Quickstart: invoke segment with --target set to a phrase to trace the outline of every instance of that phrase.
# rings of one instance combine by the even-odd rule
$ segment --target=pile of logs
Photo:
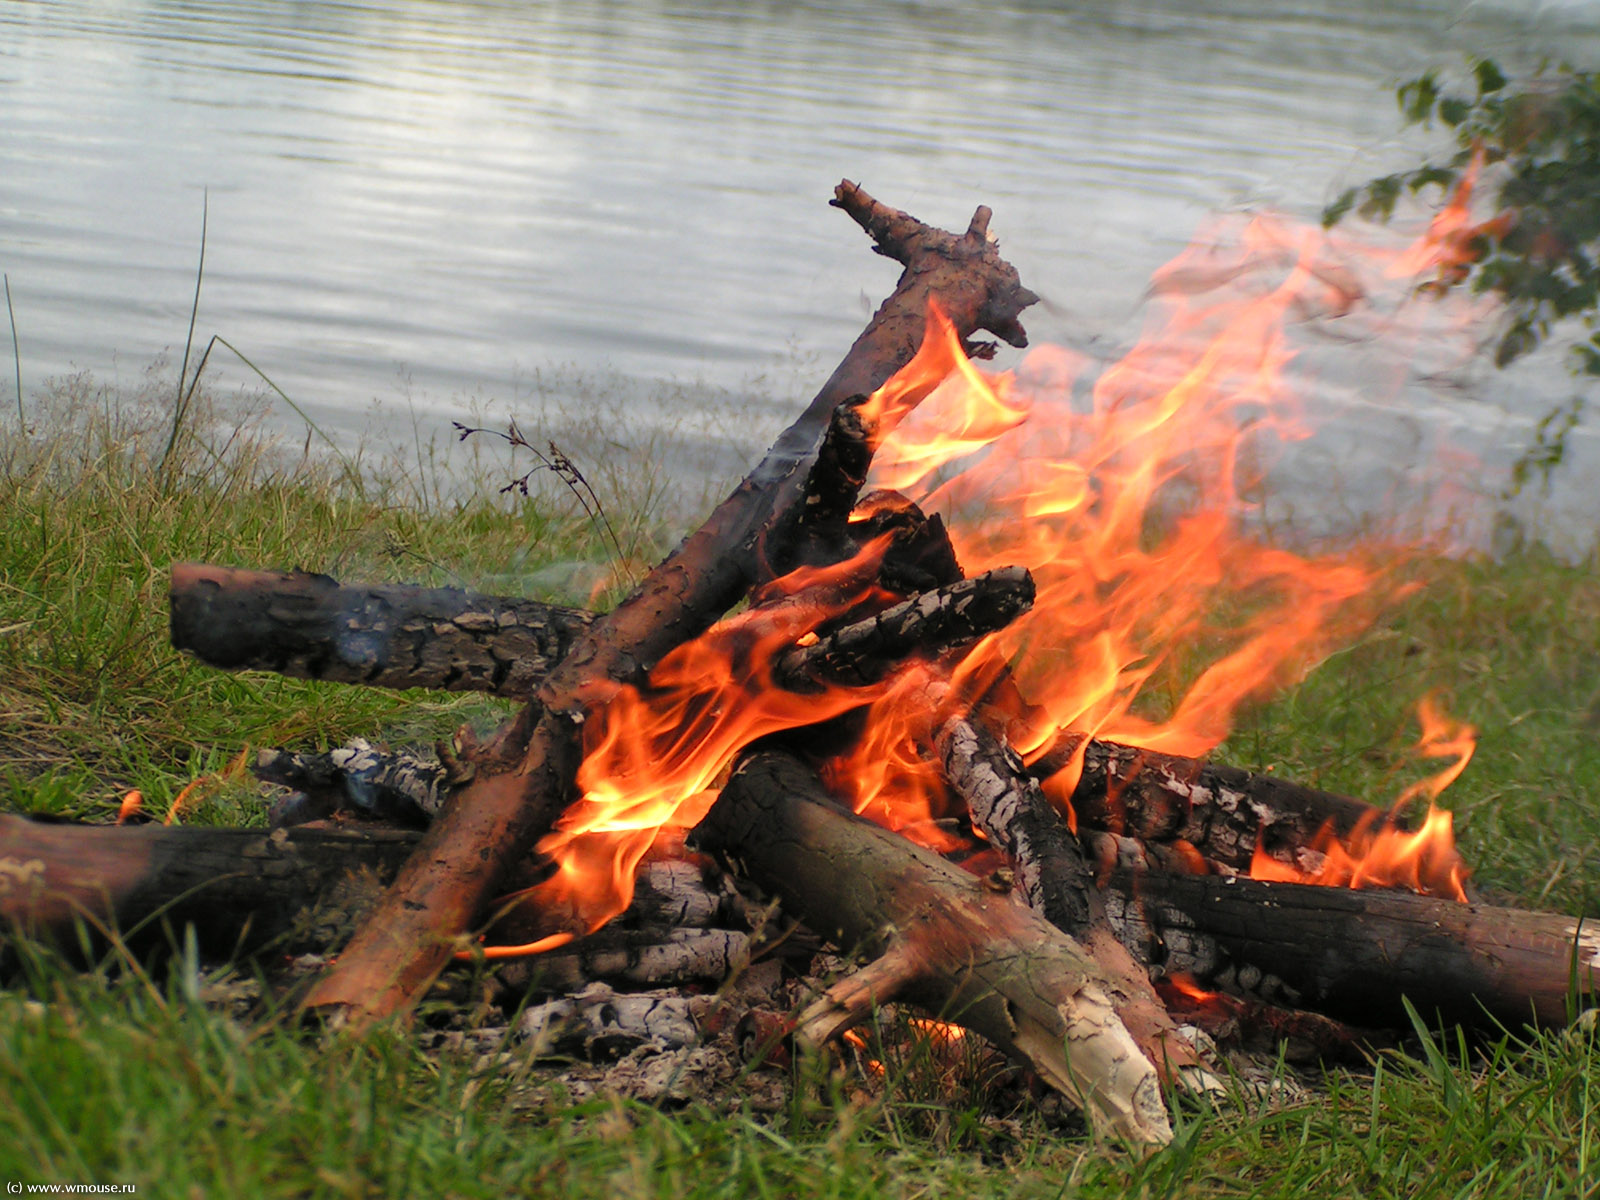
[[[1393,891],[1322,888],[1247,878],[1256,850],[1303,863],[1319,830],[1349,831],[1380,816],[1363,803],[1228,768],[1066,734],[1027,765],[1006,744],[1027,706],[999,679],[978,695],[955,692],[944,669],[953,651],[1005,625],[1034,603],[1032,579],[1021,565],[965,579],[940,522],[896,494],[860,495],[880,432],[862,402],[914,356],[935,303],[974,356],[994,349],[971,340],[980,329],[1024,346],[1019,313],[1035,299],[997,252],[983,207],[961,236],[932,229],[843,182],[834,198],[904,270],[898,285],[815,399],[738,488],[619,607],[604,615],[449,589],[342,585],[324,576],[178,564],[172,571],[172,642],[214,665],[371,686],[479,691],[526,702],[487,742],[462,737],[435,761],[380,753],[361,743],[322,755],[265,753],[257,773],[290,789],[270,831],[69,827],[0,816],[0,915],[37,935],[84,920],[128,933],[152,922],[189,923],[217,947],[344,948],[303,998],[306,1012],[354,1028],[408,1012],[493,911],[497,941],[562,930],[559,915],[495,905],[548,870],[532,850],[575,800],[583,721],[739,603],[781,604],[766,586],[796,566],[844,563],[871,537],[888,547],[871,565],[874,600],[782,650],[771,663],[772,686],[798,693],[915,678],[923,684],[927,755],[937,758],[977,855],[958,865],[845,809],[825,789],[825,765],[850,735],[850,716],[761,739],[738,752],[716,802],[683,847],[642,867],[631,909],[608,927],[516,967],[519,982],[555,997],[532,1011],[601,1043],[620,1023],[685,1037],[712,1019],[713,1001],[652,992],[631,1002],[617,988],[716,980],[782,953],[753,944],[750,912],[728,876],[779,900],[783,913],[844,954],[866,959],[791,1016],[784,1028],[802,1043],[826,1044],[880,1005],[899,999],[978,1032],[1065,1094],[1102,1130],[1137,1143],[1169,1139],[1162,1084],[1205,1084],[1205,1063],[1177,1024],[1207,1013],[1333,1052],[1364,1029],[1402,1025],[1406,1001],[1430,1017],[1472,1024],[1561,1023],[1600,983],[1600,938],[1570,919]],[[1075,831],[1046,796],[1046,782],[1071,770]],[[326,820],[356,810],[370,823]]]

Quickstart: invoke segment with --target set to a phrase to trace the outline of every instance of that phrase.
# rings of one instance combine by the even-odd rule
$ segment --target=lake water
[[[1490,54],[1515,69],[1550,55],[1600,62],[1600,4],[1348,0],[1344,3],[1142,0],[1126,3],[661,3],[266,2],[262,0],[0,0],[0,264],[11,280],[26,392],[71,370],[131,381],[160,353],[182,355],[206,194],[210,216],[198,337],[226,336],[334,435],[436,433],[473,406],[497,413],[555,395],[583,406],[599,391],[619,400],[619,438],[712,412],[705,440],[720,470],[758,446],[830,369],[896,275],[827,199],[841,176],[930,221],[961,229],[977,203],[988,203],[1007,256],[1049,304],[1029,314],[1033,337],[1087,349],[1126,338],[1152,273],[1212,214],[1266,206],[1309,217],[1346,185],[1413,162],[1430,135],[1400,129],[1391,89],[1428,66],[1460,71],[1466,54]],[[1460,395],[1407,400],[1411,422],[1430,414],[1492,447],[1516,438],[1570,383],[1556,370],[1527,385],[1479,372]],[[246,371],[217,362],[217,382],[243,383]]]

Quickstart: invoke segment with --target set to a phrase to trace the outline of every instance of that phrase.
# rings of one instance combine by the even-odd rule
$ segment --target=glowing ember
[[[1215,249],[1189,250],[1156,276],[1157,321],[1123,360],[1098,372],[1063,349],[1034,350],[1016,374],[988,375],[969,362],[952,327],[935,311],[916,358],[859,408],[876,451],[869,487],[893,488],[944,520],[967,574],[1016,563],[1032,570],[1038,597],[1030,613],[952,662],[915,665],[870,688],[799,696],[774,685],[769,672],[778,655],[854,605],[874,603],[872,562],[884,546],[866,545],[857,562],[797,573],[766,592],[783,598],[726,620],[673,653],[652,672],[647,689],[598,696],[586,728],[580,799],[540,847],[559,867],[535,898],[573,908],[591,928],[627,905],[635,867],[662,829],[679,835],[705,813],[730,762],[753,739],[865,707],[855,748],[824,767],[834,792],[885,825],[934,844],[946,838],[947,792],[926,744],[938,714],[983,705],[1025,755],[1036,754],[1066,729],[1179,755],[1202,755],[1223,739],[1239,703],[1290,683],[1363,625],[1393,593],[1373,548],[1317,557],[1299,555],[1250,535],[1254,492],[1273,444],[1305,436],[1282,371],[1292,356],[1286,329],[1309,314],[1345,313],[1366,293],[1357,271],[1330,248],[1327,234],[1260,219],[1247,228],[1237,258],[1221,262]],[[1416,277],[1453,269],[1469,229],[1465,192],[1415,247],[1376,262],[1377,275]],[[1405,846],[1382,877],[1434,882],[1442,852]],[[1377,831],[1347,875],[1356,887],[1381,877],[1369,851],[1395,830]],[[1065,810],[1078,772],[1058,771],[1049,785]],[[1201,281],[1219,276],[1244,282],[1217,299]],[[1435,846],[1444,814],[1425,824],[1426,846]]]
[[[1464,901],[1466,869],[1454,845],[1452,813],[1435,806],[1436,797],[1460,775],[1475,751],[1476,737],[1474,727],[1451,719],[1440,711],[1431,695],[1418,703],[1418,715],[1423,731],[1412,752],[1427,758],[1454,758],[1449,766],[1406,789],[1381,820],[1365,821],[1343,839],[1324,827],[1313,843],[1313,852],[1324,857],[1320,868],[1304,871],[1269,856],[1258,843],[1249,872],[1252,878],[1338,887],[1402,887],[1415,892]],[[1392,822],[1404,806],[1424,796],[1429,808],[1420,826],[1412,831],[1400,830]]]

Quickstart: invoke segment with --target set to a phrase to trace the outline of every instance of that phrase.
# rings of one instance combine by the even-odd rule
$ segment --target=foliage
[[[1473,63],[1474,96],[1446,92],[1433,71],[1400,85],[1396,97],[1407,124],[1440,125],[1452,131],[1456,149],[1448,160],[1381,177],[1345,191],[1323,213],[1324,225],[1333,225],[1353,210],[1367,219],[1388,220],[1401,197],[1435,187],[1448,194],[1467,178],[1475,156],[1481,155],[1487,178],[1493,180],[1497,217],[1474,228],[1466,244],[1467,259],[1458,272],[1441,280],[1439,287],[1463,285],[1501,299],[1507,318],[1494,351],[1494,363],[1503,368],[1546,341],[1557,326],[1578,324],[1588,335],[1572,349],[1576,373],[1600,377],[1600,332],[1595,332],[1600,303],[1600,74],[1563,68],[1545,70],[1522,83],[1512,84],[1496,63],[1484,58]],[[1567,434],[1582,415],[1580,398],[1547,413],[1536,431],[1536,439],[1515,464],[1508,494],[1515,495],[1532,478],[1546,479],[1563,457]]]
[[[1389,219],[1400,196],[1436,186],[1448,192],[1461,182],[1475,153],[1482,153],[1485,167],[1498,165],[1496,203],[1507,219],[1485,223],[1475,231],[1469,268],[1461,280],[1480,292],[1493,293],[1505,301],[1511,319],[1494,353],[1501,367],[1531,351],[1564,319],[1576,317],[1592,329],[1600,299],[1600,74],[1561,69],[1544,72],[1514,87],[1494,62],[1484,59],[1474,63],[1475,97],[1447,93],[1432,72],[1401,85],[1396,96],[1407,123],[1431,125],[1435,121],[1452,130],[1457,151],[1447,160],[1375,179],[1345,192],[1324,211],[1324,224],[1333,224],[1353,209],[1368,219]],[[1576,349],[1581,371],[1600,376],[1600,336],[1598,332]]]

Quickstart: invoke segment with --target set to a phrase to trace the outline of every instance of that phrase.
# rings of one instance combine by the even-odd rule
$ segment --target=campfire
[[[1353,299],[1353,285],[1316,240],[1262,225],[1247,240],[1283,268],[1235,305],[1203,305],[1182,284],[1200,264],[1180,258],[1157,279],[1165,316],[1120,362],[1094,375],[1065,351],[1033,352],[1017,373],[989,373],[979,330],[1024,347],[1020,313],[1036,299],[999,254],[982,207],[962,236],[933,229],[844,182],[833,199],[905,273],[814,401],[725,502],[621,604],[606,615],[448,589],[342,585],[324,576],[185,564],[172,568],[172,643],[214,665],[377,686],[481,691],[526,701],[518,715],[485,741],[463,732],[432,761],[355,745],[321,755],[264,752],[256,773],[290,788],[271,833],[136,826],[67,829],[0,817],[4,916],[41,933],[86,917],[127,927],[159,911],[231,941],[283,938],[328,951],[360,895],[388,885],[302,1001],[305,1012],[354,1028],[411,1011],[453,959],[502,961],[501,981],[545,996],[526,1016],[536,1029],[688,1044],[722,1028],[763,1049],[834,1043],[886,1002],[916,1004],[946,1040],[974,1030],[1084,1110],[1095,1127],[1139,1143],[1170,1138],[1162,1086],[1212,1087],[1207,1045],[1190,1027],[1266,1030],[1330,1054],[1418,1011],[1463,1023],[1563,1022],[1600,973],[1600,943],[1567,918],[1477,904],[1438,796],[1471,759],[1474,732],[1420,696],[1418,755],[1450,764],[1380,806],[1206,761],[1241,704],[1294,681],[1378,614],[1398,590],[1391,546],[1302,555],[1258,535],[1250,502],[1269,445],[1303,436],[1284,375],[1291,318]],[[820,941],[861,963],[789,1010],[770,1001],[784,954]],[[1394,266],[1414,274],[1453,269],[1467,218],[1463,194]],[[761,976],[769,999],[732,1020],[719,996],[624,989]]]

